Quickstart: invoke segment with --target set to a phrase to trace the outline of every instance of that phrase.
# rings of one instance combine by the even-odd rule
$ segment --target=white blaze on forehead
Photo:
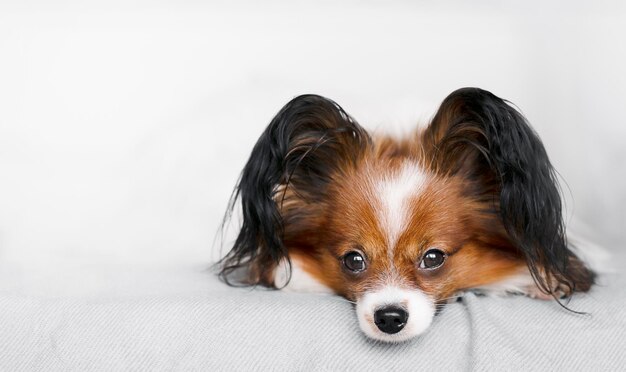
[[[417,163],[411,162],[406,162],[399,169],[387,174],[376,183],[376,190],[380,203],[378,211],[378,216],[380,225],[387,237],[388,248],[391,253],[401,234],[406,229],[410,215],[410,211],[408,203],[409,199],[420,193],[425,185],[427,177],[423,170]]]

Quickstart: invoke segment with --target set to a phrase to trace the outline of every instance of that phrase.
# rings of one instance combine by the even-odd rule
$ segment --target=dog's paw
[[[554,285],[552,290],[548,293],[544,291],[534,284],[525,288],[524,294],[533,299],[546,300],[560,299],[568,297],[570,291],[562,284],[558,283],[557,285]]]

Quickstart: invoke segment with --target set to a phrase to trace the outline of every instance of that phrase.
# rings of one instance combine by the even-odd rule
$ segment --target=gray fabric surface
[[[359,330],[352,304],[337,296],[287,293],[276,291],[227,288],[208,272],[197,272],[187,277],[178,272],[134,271],[125,277],[124,270],[112,271],[100,278],[110,284],[110,292],[64,294],[35,294],[30,290],[11,285],[11,275],[3,275],[0,291],[0,371],[45,370],[109,371],[115,370],[421,370],[623,370],[626,366],[626,277],[620,273],[604,275],[600,283],[590,294],[577,296],[569,303],[573,309],[589,312],[590,316],[571,314],[552,302],[543,302],[522,297],[492,298],[468,294],[459,302],[448,305],[424,336],[401,344],[384,344],[368,340]],[[130,286],[136,285],[137,291],[119,292],[120,283],[126,283]]]

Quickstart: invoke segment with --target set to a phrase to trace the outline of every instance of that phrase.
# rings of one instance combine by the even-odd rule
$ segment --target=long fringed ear
[[[220,261],[221,267],[220,277],[228,283],[230,274],[240,269],[246,270],[248,284],[270,284],[271,271],[283,259],[289,259],[287,250],[283,243],[284,228],[280,208],[287,189],[299,199],[312,204],[322,199],[327,186],[334,175],[345,167],[358,161],[359,154],[371,142],[368,134],[335,102],[317,95],[303,95],[295,98],[282,108],[259,138],[234,190],[230,206],[231,212],[237,199],[241,199],[243,219],[241,229],[231,251]]]
[[[432,160],[433,171],[444,176],[459,175],[468,180],[468,187],[474,195],[492,207],[499,217],[511,243],[525,258],[532,276],[541,290],[554,296],[557,292],[556,287],[567,296],[574,291],[587,291],[593,283],[594,275],[568,248],[562,216],[562,207],[558,183],[545,149],[541,141],[522,115],[505,101],[489,92],[476,88],[462,88],[450,94],[444,101],[424,134],[425,151]]]

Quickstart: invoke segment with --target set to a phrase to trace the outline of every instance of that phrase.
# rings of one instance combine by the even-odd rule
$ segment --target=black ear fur
[[[426,150],[433,156],[433,167],[436,172],[450,175],[459,174],[474,182],[485,201],[494,204],[511,242],[525,257],[531,273],[540,289],[547,293],[554,293],[555,284],[567,288],[564,292],[568,294],[576,290],[588,291],[594,279],[594,274],[582,264],[568,247],[562,215],[561,199],[557,179],[542,142],[523,116],[505,101],[489,92],[476,88],[462,88],[452,93],[446,98],[424,134]]]
[[[231,250],[220,262],[221,268],[220,277],[228,283],[230,274],[239,269],[247,270],[248,284],[266,283],[271,271],[283,258],[289,259],[287,250],[283,243],[284,226],[279,206],[281,195],[288,186],[299,198],[308,202],[315,202],[321,198],[334,173],[341,171],[341,166],[356,162],[360,150],[370,143],[369,135],[334,101],[316,95],[302,95],[293,99],[280,110],[258,140],[234,190],[229,209],[232,210],[237,199],[241,199],[243,220],[240,232]]]

